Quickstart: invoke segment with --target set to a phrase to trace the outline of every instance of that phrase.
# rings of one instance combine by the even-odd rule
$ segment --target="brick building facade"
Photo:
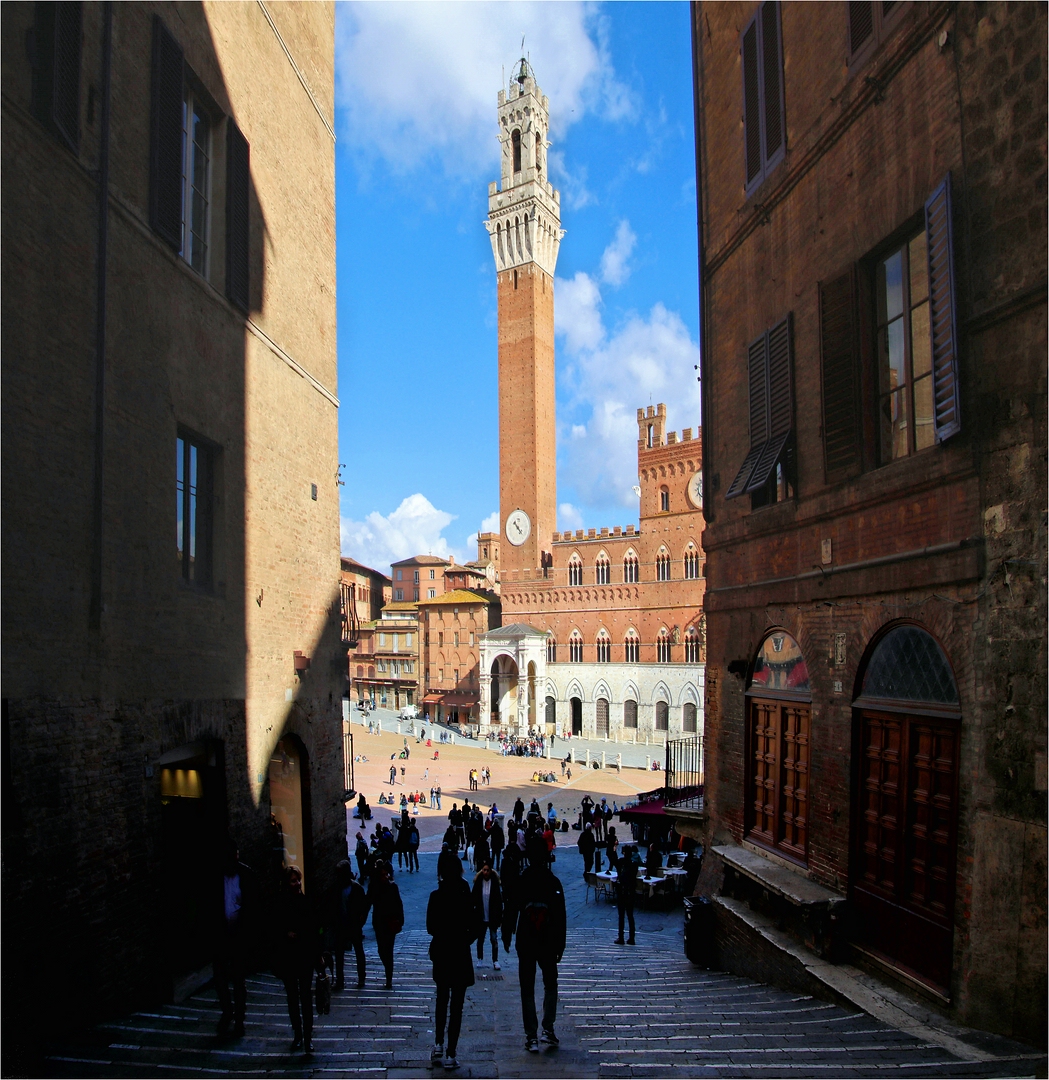
[[[220,847],[228,829],[267,881],[284,861],[303,866],[307,890],[319,893],[346,849],[340,704],[345,668],[339,620],[332,7],[185,3],[23,5],[5,11],[3,27],[3,549],[4,1053],[13,1073],[18,1049],[45,1047],[57,1014],[66,1025],[173,994],[205,969]]]
[[[817,908],[834,913],[822,936],[804,927],[810,901],[787,900],[778,916],[813,948],[869,966],[966,1023],[1044,1042],[1046,1009],[1046,528],[1046,8],[1001,4],[743,4],[693,5],[700,216],[708,651],[706,690],[708,838],[731,886],[715,907],[725,950],[773,892],[768,872],[787,868],[821,892]]]

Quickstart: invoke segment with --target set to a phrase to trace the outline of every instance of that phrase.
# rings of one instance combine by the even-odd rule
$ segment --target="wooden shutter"
[[[53,87],[51,117],[55,128],[74,151],[79,147],[79,102],[82,26],[82,4],[75,2],[61,2],[55,6],[55,16],[53,66]]]
[[[227,122],[226,245],[226,290],[228,298],[244,312],[249,310],[250,187],[250,150],[247,142],[231,117]]]
[[[860,427],[857,413],[858,393],[858,375],[855,271],[851,267],[846,273],[819,286],[823,413],[823,435],[826,478],[852,472],[860,463]]]
[[[766,0],[761,9],[762,47],[762,78],[764,122],[764,156],[766,170],[775,163],[782,154],[785,142],[780,34],[779,4],[774,0]]]
[[[169,33],[158,16],[154,16],[152,77],[150,225],[176,251],[182,250],[183,121],[183,51],[176,39]]]
[[[925,218],[927,238],[931,342],[934,397],[934,426],[937,441],[941,442],[960,431],[960,406],[957,323],[954,275],[951,176],[950,172],[925,204]]]
[[[726,494],[726,499],[735,498],[748,490],[748,482],[768,439],[767,332],[754,340],[748,348],[749,403],[750,409],[750,447],[742,465]]]
[[[756,490],[764,485],[778,462],[791,433],[793,412],[791,385],[792,358],[791,341],[791,321],[789,315],[767,333],[768,437],[754,467],[753,472],[744,490],[748,492]]]
[[[850,58],[855,56],[859,51],[871,38],[874,32],[874,3],[870,0],[851,0],[848,4],[848,16],[849,48]]]
[[[742,48],[743,70],[745,169],[747,187],[762,173],[762,145],[760,83],[758,49],[758,23],[756,17],[744,33]]]

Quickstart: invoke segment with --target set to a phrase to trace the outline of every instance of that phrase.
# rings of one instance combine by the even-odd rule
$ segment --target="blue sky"
[[[551,108],[549,178],[561,192],[563,238],[555,278],[558,435],[558,529],[636,523],[636,407],[666,401],[670,430],[699,426],[696,221],[691,70],[687,3],[555,3],[343,3],[336,12],[336,163],[340,424],[342,552],[388,573],[389,561],[424,552],[473,559],[476,531],[498,528],[498,423],[495,269],[486,231],[487,184],[499,177],[496,100],[524,47]]]

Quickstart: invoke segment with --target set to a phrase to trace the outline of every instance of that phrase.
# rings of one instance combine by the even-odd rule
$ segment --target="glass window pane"
[[[184,462],[185,446],[184,441],[180,437],[177,441],[176,466],[176,502],[177,552],[180,565],[182,561],[183,545],[183,526],[184,486]]]
[[[901,390],[889,396],[892,427],[891,439],[892,443],[892,460],[908,455],[908,440],[907,436],[908,424],[907,396],[905,390]]]
[[[903,313],[902,279],[902,251],[898,251],[880,264],[878,274],[878,289],[879,323],[885,323]]]
[[[897,389],[906,382],[903,323],[903,319],[897,319],[888,326],[878,332],[879,375],[879,391],[884,394]]]
[[[912,378],[917,379],[931,371],[931,343],[929,319],[929,305],[927,300],[911,311],[911,322]]]
[[[910,293],[910,303],[914,305],[926,299],[928,294],[928,270],[926,236],[924,229],[909,243]]]
[[[935,434],[933,420],[933,398],[932,379],[930,374],[914,382],[915,450],[922,450],[931,446],[935,441]]]

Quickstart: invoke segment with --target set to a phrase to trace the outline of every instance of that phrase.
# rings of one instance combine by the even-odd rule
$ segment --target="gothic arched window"
[[[698,579],[700,575],[699,570],[699,552],[691,542],[684,555],[684,577],[687,579]]]
[[[671,640],[665,627],[660,632],[657,639],[657,661],[661,663],[671,663]]]
[[[610,564],[606,555],[603,552],[598,558],[596,564],[596,583],[600,585],[604,584],[606,585],[610,583]]]
[[[583,567],[582,562],[577,555],[573,554],[569,562],[568,569],[568,579],[569,585],[581,586],[583,582]]]
[[[513,163],[513,172],[517,173],[521,171],[521,135],[520,131],[515,129],[511,134]]]
[[[671,562],[669,552],[665,548],[661,548],[656,558],[657,580],[662,581],[668,581],[671,577]]]
[[[569,656],[570,662],[579,663],[583,661],[583,640],[578,630],[574,630],[569,641]]]
[[[546,648],[547,662],[556,662],[557,656],[557,646],[556,639],[552,634],[547,640]]]
[[[670,508],[670,497],[669,490],[666,486],[662,486],[660,490],[660,508],[661,512],[669,512]]]
[[[638,564],[638,560],[636,555],[631,549],[624,558],[624,583],[637,583],[639,579]]]
[[[625,648],[625,662],[630,663],[639,663],[640,641],[635,631],[632,629],[627,632],[624,644]]]
[[[602,629],[598,635],[596,644],[597,650],[597,661],[601,663],[611,663],[611,641],[606,631]]]
[[[699,635],[694,627],[690,627],[686,632],[684,645],[685,649],[685,663],[700,663],[700,640]]]

